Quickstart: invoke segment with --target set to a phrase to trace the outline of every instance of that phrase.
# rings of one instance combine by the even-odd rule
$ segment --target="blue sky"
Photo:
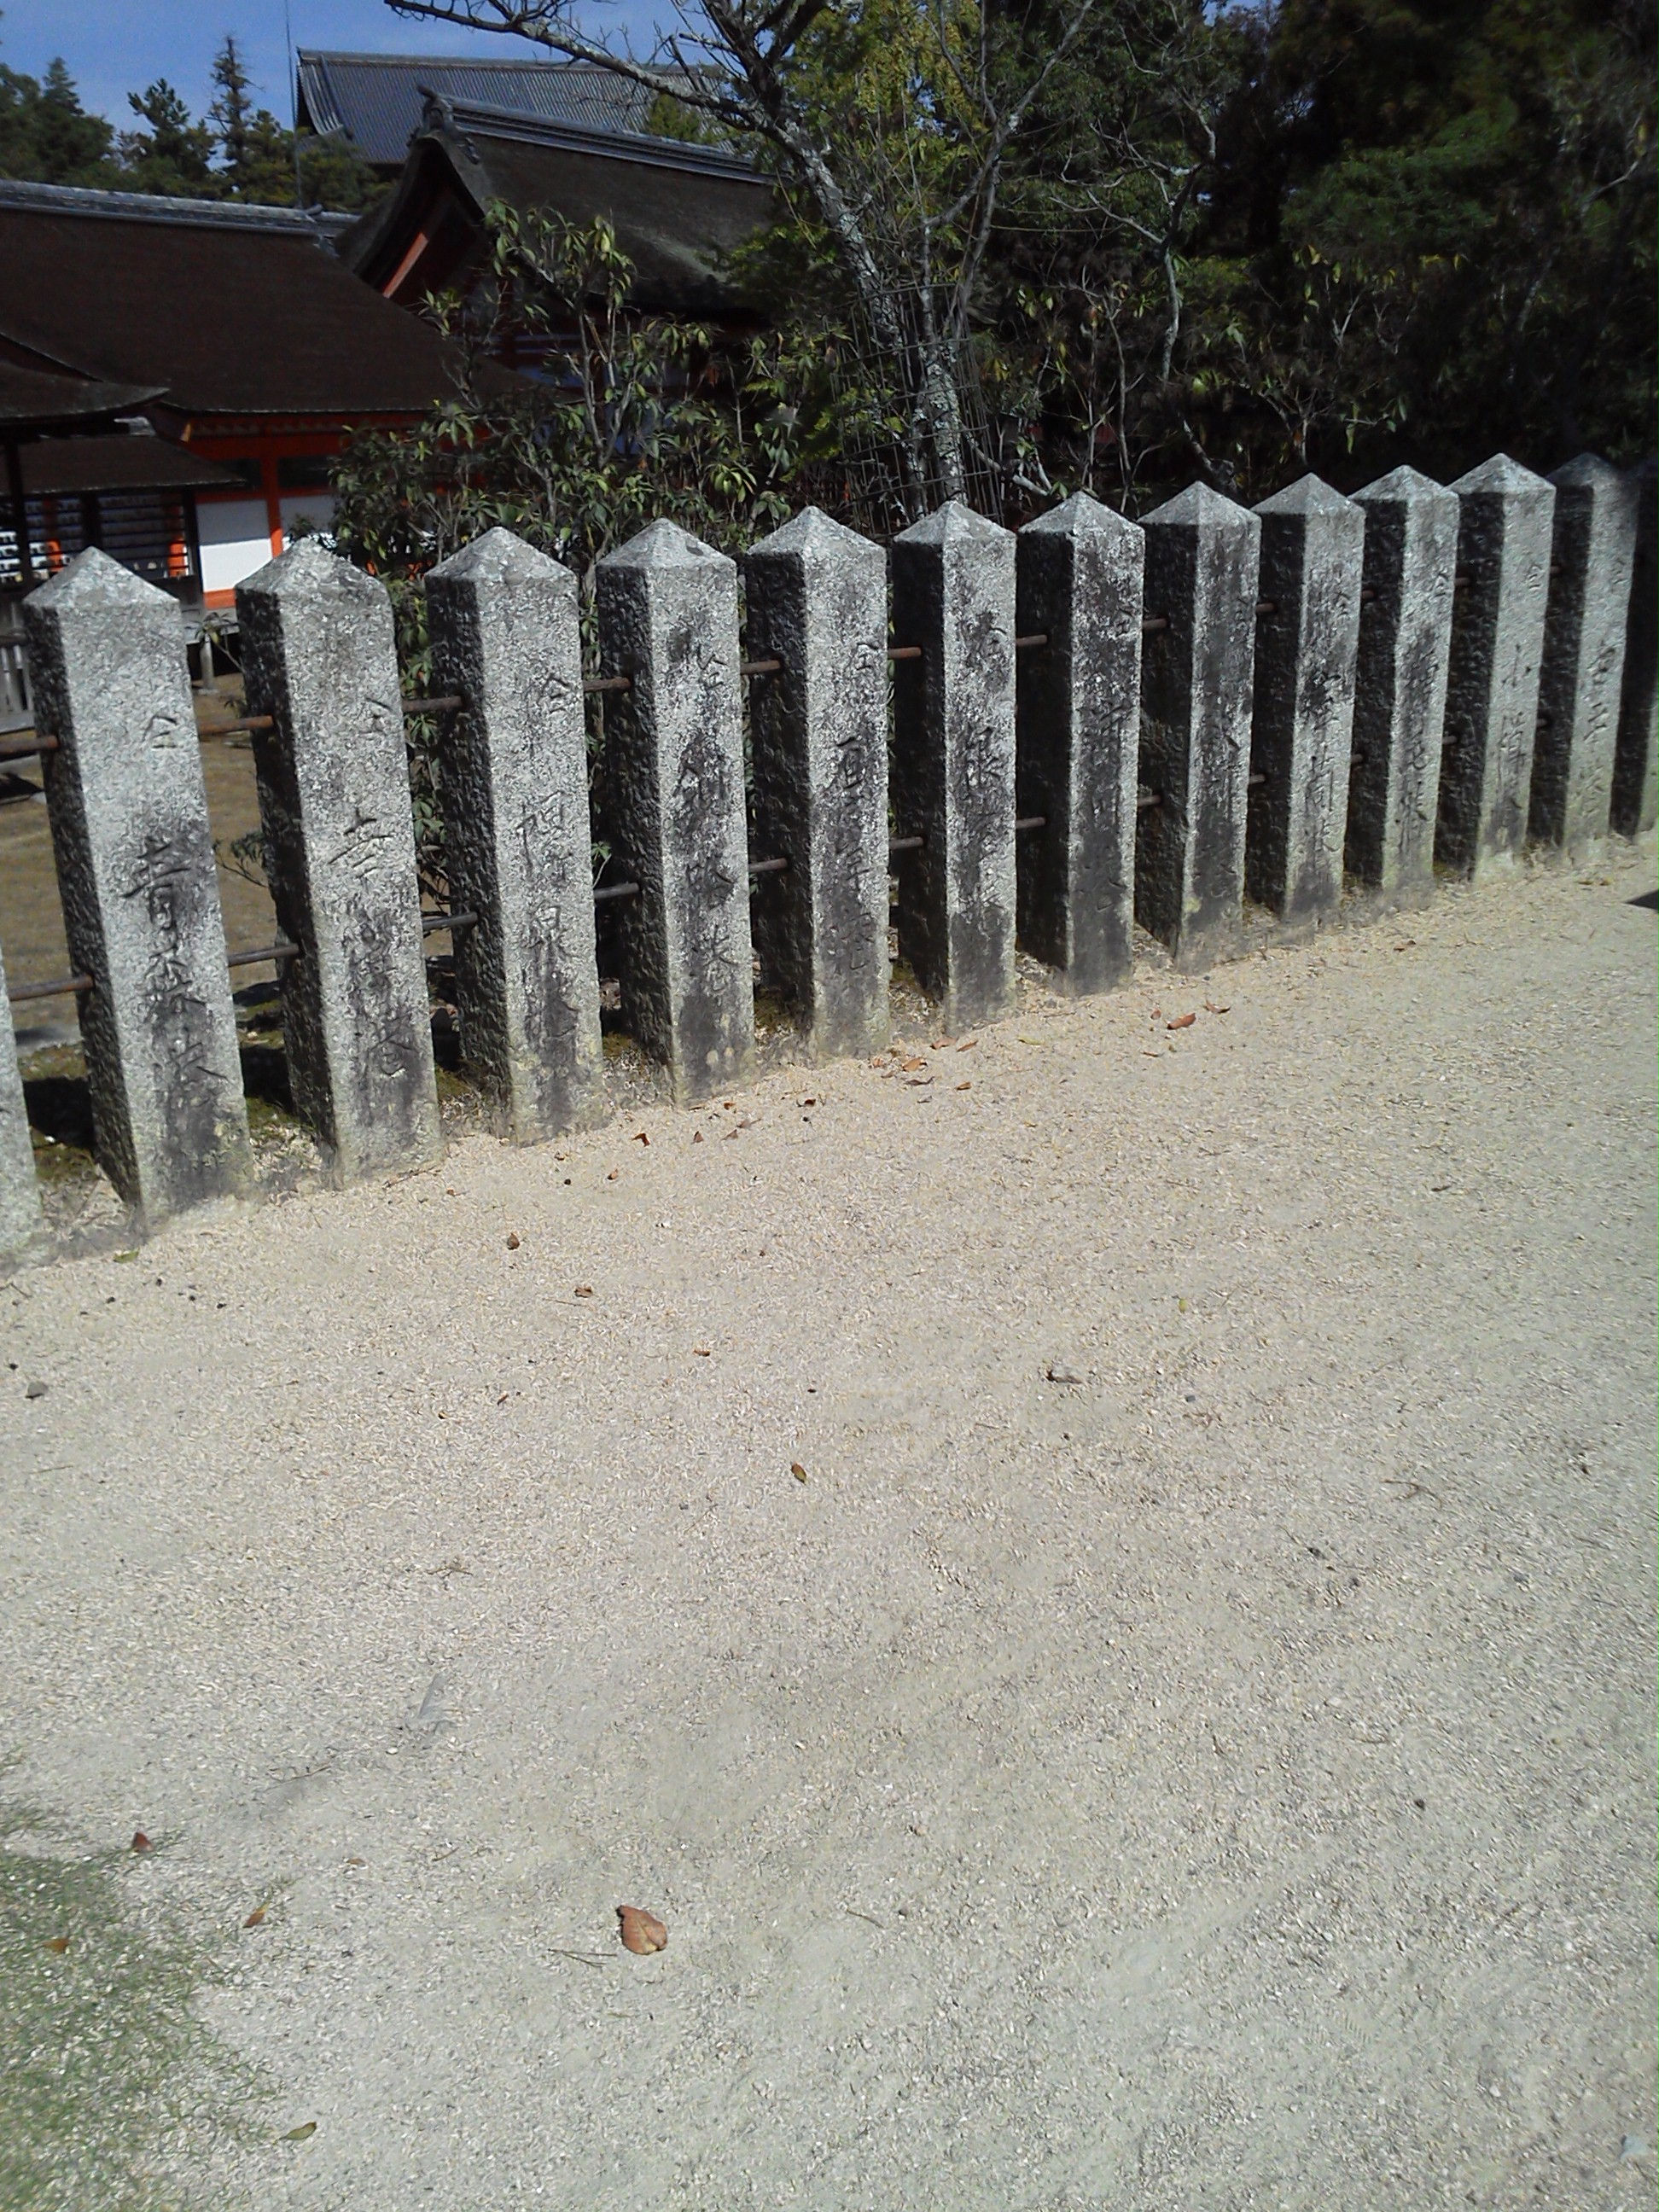
[[[120,123],[131,120],[125,95],[165,76],[199,113],[211,97],[211,58],[228,32],[242,45],[262,103],[287,122],[291,107],[283,0],[0,0],[0,61],[37,77],[60,54],[77,82],[84,105]],[[536,52],[520,40],[398,18],[380,0],[289,0],[287,12],[295,46],[441,54],[472,52],[499,56]],[[671,0],[579,0],[574,14],[588,33],[622,40],[630,35],[637,51],[649,51],[653,23],[672,21]]]

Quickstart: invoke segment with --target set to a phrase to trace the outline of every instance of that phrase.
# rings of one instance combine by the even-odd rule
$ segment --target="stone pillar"
[[[997,1017],[1013,997],[1017,890],[1014,840],[1016,743],[1014,663],[1015,543],[1012,534],[954,500],[896,538],[890,550],[895,644],[921,646],[921,658],[895,663],[893,792],[896,833],[925,841],[898,858],[899,945],[923,989],[939,1001],[945,1029],[955,1031]]]
[[[250,1167],[248,1130],[203,772],[188,678],[182,615],[176,601],[94,549],[87,550],[23,603],[37,725],[60,742],[41,762],[71,968],[94,979],[79,1011],[99,1158],[117,1190],[148,1224],[241,1184]]]
[[[596,580],[602,665],[606,675],[627,675],[632,686],[606,701],[607,758],[618,851],[641,891],[623,910],[623,1013],[641,1045],[668,1066],[676,1099],[690,1103],[744,1079],[753,1060],[753,999],[735,564],[675,525],[659,520],[598,563]]]
[[[1549,578],[1554,489],[1548,482],[1500,454],[1451,485],[1460,504],[1452,631],[1435,855],[1437,863],[1464,876],[1477,876],[1516,859],[1526,838]]]
[[[284,967],[282,993],[284,1037],[295,1104],[332,1151],[342,1179],[414,1165],[436,1156],[441,1145],[406,756],[391,607],[384,585],[307,538],[254,574],[236,591],[249,713],[274,716],[274,729],[255,734],[254,750],[265,850],[279,932],[300,948]]]
[[[1044,817],[1042,830],[1021,834],[1017,842],[1019,936],[1025,951],[1057,970],[1067,988],[1079,993],[1105,990],[1127,980],[1133,970],[1133,892],[1139,743],[1141,623],[1145,538],[1140,529],[1085,494],[1078,494],[1018,532],[1016,628],[1024,637],[1047,634],[1047,644],[1021,652],[1017,663],[1018,813]]]
[[[781,669],[754,678],[750,693],[757,856],[787,856],[788,869],[758,879],[752,922],[763,976],[775,980],[793,1001],[816,1055],[871,1053],[888,1039],[887,600],[885,558],[882,549],[811,507],[751,549],[744,562],[749,653],[754,660],[781,659]]]
[[[1460,511],[1457,496],[1411,468],[1401,466],[1354,495],[1365,512],[1364,583],[1346,851],[1347,869],[1386,906],[1416,905],[1431,898]]]
[[[430,572],[425,580],[433,649],[431,686],[434,696],[461,696],[463,708],[444,716],[438,738],[450,911],[475,914],[476,926],[454,933],[454,970],[463,1053],[501,1099],[514,1139],[526,1143],[595,1121],[603,1113],[603,1068],[592,896],[592,848],[577,580],[569,571],[501,527],[494,529]]]
[[[1259,591],[1263,605],[1256,631],[1251,769],[1263,779],[1249,795],[1246,861],[1248,894],[1292,929],[1315,927],[1334,914],[1341,901],[1364,555],[1364,512],[1310,474],[1256,507],[1261,526]]]
[[[1659,595],[1659,576],[1656,573],[1656,463],[1650,459],[1630,471],[1638,501],[1638,527],[1626,625],[1626,647],[1612,805],[1612,828],[1621,836],[1634,836],[1653,828],[1659,812],[1656,792],[1656,601]]]
[[[1638,505],[1638,489],[1626,475],[1596,456],[1585,453],[1556,471],[1553,563],[1531,789],[1530,833],[1539,842],[1572,854],[1583,852],[1608,833]]]
[[[3,1031],[0,1033],[0,1267],[25,1257],[40,1228],[40,1206],[33,1148],[9,1010],[7,1005],[3,958],[0,956],[0,1007],[4,1009]]]
[[[1261,527],[1257,516],[1202,484],[1195,484],[1145,517],[1146,618],[1168,625],[1148,632],[1143,651],[1140,779],[1158,798],[1140,813],[1135,874],[1136,913],[1144,927],[1167,945],[1178,968],[1196,970],[1235,950],[1241,935]]]

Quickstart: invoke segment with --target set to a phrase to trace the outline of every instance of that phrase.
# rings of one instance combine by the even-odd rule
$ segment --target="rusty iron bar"
[[[78,975],[48,982],[21,986],[9,990],[8,994],[9,1003],[15,1004],[65,995],[79,995],[94,989],[94,980],[88,975]]]
[[[746,678],[781,672],[785,665],[781,659],[774,657],[744,662],[739,665],[739,676]]]
[[[1031,650],[1047,647],[1050,641],[1048,633],[1043,632],[1016,636],[1013,641],[1016,650]]]
[[[887,658],[890,662],[920,660],[923,656],[923,648],[919,645],[890,646],[887,649]]]
[[[1164,805],[1165,794],[1150,791],[1142,786],[1138,791],[1137,809],[1141,811]],[[1268,779],[1263,772],[1252,772],[1247,778],[1247,787],[1254,788],[1265,784]]]
[[[585,694],[601,694],[629,690],[632,686],[632,678],[626,675],[584,678],[582,688]]]
[[[82,994],[95,988],[92,976],[78,975],[46,982],[21,986],[8,992],[9,1003],[15,1004],[58,996]],[[268,946],[246,950],[227,956],[227,968],[232,969],[296,957],[301,949],[289,940],[281,939]],[[477,915],[465,912],[453,915],[427,914],[422,916],[422,936],[477,926]]]

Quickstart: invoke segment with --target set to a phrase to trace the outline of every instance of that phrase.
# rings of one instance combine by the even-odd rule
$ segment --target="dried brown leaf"
[[[662,1922],[643,1909],[628,1905],[617,1907],[621,1942],[626,1948],[637,1955],[648,1955],[665,1948],[668,1940],[668,1931]]]
[[[266,1906],[262,1903],[248,1915],[242,1924],[244,1929],[253,1929],[264,1923],[266,1915]]]
[[[808,1480],[807,1472],[799,1462],[792,1462],[790,1471],[798,1482],[805,1485]]]
[[[302,2142],[309,2139],[317,2130],[318,2123],[311,2121],[301,2124],[285,2132],[281,2140],[286,2142]]]
[[[142,1854],[148,1851],[152,1848],[151,1840],[144,1832],[138,1830],[134,1832],[130,1847],[131,1852]]]
[[[516,1250],[520,1249],[520,1239],[516,1232],[509,1232],[505,1240],[506,1247],[508,1250]]]
[[[1167,1022],[1165,1025],[1168,1030],[1181,1030],[1191,1026],[1194,1024],[1197,1016],[1193,1012],[1189,1012]]]
[[[574,1295],[578,1297],[592,1297],[594,1294],[592,1285],[586,1284],[579,1284],[574,1288]]]
[[[56,1954],[61,1954],[67,1952],[70,1946],[70,1939],[67,1935],[46,1940],[45,1948]]]

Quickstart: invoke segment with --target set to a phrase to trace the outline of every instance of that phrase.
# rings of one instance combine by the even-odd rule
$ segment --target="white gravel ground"
[[[1302,948],[1081,1003],[1030,992],[1019,1016],[902,1071],[784,1069],[707,1115],[654,1109],[555,1151],[469,1139],[434,1173],[227,1212],[141,1249],[60,1261],[7,1285],[0,1741],[20,1754],[15,1786],[94,1838],[167,1838],[134,1880],[225,1928],[269,1899],[212,2018],[273,2080],[263,2148],[216,2153],[210,2201],[287,2208],[1061,2212],[1529,2206],[1635,2212],[1654,2196],[1654,928],[1651,847],[1583,872],[1534,872]],[[669,1948],[636,1959],[616,1942],[618,1903],[660,1914]]]

